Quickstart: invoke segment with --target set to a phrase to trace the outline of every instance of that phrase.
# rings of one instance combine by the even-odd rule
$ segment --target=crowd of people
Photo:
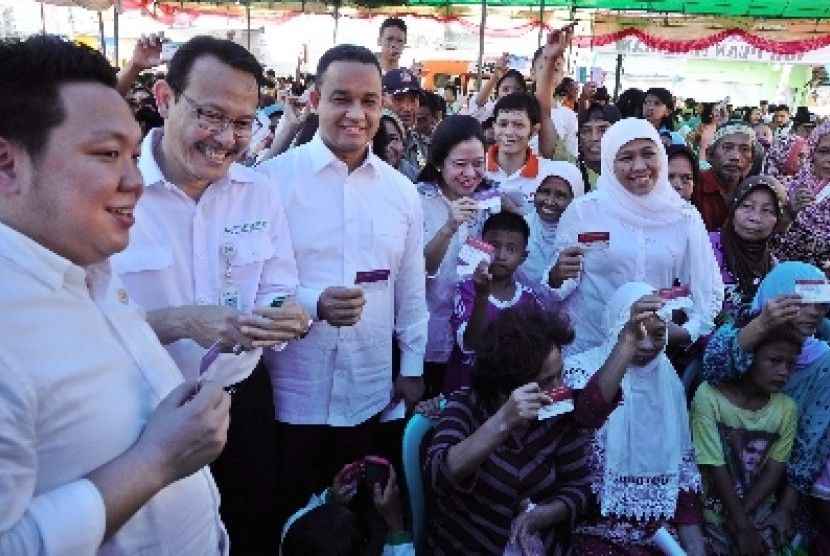
[[[555,30],[532,56],[529,78],[501,59],[480,91],[465,95],[451,82],[441,94],[424,90],[418,72],[399,66],[408,31],[402,19],[389,18],[379,27],[379,56],[362,46],[336,45],[324,53],[314,74],[279,78],[234,41],[195,36],[164,63],[159,37],[144,37],[120,71],[91,49],[48,34],[0,43],[0,243],[4,337],[0,363],[0,554],[307,555],[329,556],[447,554],[707,555],[830,554],[830,125],[800,106],[791,121],[788,106],[736,106],[679,99],[663,88],[625,90],[616,100],[594,82],[580,85],[564,74],[571,29]],[[426,538],[413,539],[401,476],[402,433],[413,411],[434,422],[422,454]]]

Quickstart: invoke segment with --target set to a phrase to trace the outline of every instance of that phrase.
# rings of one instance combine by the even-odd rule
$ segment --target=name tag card
[[[473,237],[468,237],[461,249],[458,256],[457,273],[460,276],[471,276],[481,261],[485,261],[489,264],[492,260],[495,250],[493,246],[483,241]]]
[[[567,387],[559,387],[546,393],[553,401],[553,403],[541,407],[537,416],[537,420],[542,420],[567,413],[574,410],[573,392],[571,388]]]
[[[585,232],[578,234],[577,238],[579,246],[584,250],[588,251],[601,250],[607,250],[610,246],[610,232]]]
[[[795,293],[801,296],[804,303],[810,303],[819,304],[830,303],[830,284],[825,280],[818,279],[812,280],[803,279],[801,280],[796,280],[795,287]]]
[[[366,291],[381,289],[387,288],[390,274],[390,270],[386,269],[376,269],[378,270],[366,271],[360,271],[356,273],[356,277],[355,284],[361,286]]]
[[[489,210],[491,214],[495,214],[501,212],[501,197],[498,190],[492,189],[476,192],[472,198],[477,201],[479,210]]]

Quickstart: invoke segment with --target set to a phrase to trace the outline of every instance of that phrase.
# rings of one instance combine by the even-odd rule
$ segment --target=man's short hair
[[[495,105],[493,111],[494,118],[497,118],[500,111],[523,111],[527,114],[532,126],[541,123],[541,110],[538,101],[535,96],[529,93],[521,92],[515,92],[507,95],[498,100]]]
[[[407,27],[405,22],[400,18],[395,17],[391,17],[384,20],[381,25],[379,31],[379,36],[382,36],[385,29],[391,27],[395,27],[401,30],[405,35],[407,32]]]
[[[0,42],[0,136],[21,145],[33,159],[37,159],[45,149],[50,131],[62,123],[67,115],[60,96],[60,87],[72,83],[93,83],[112,88],[116,86],[116,71],[98,51],[52,35],[36,35],[23,40],[12,39]]]
[[[333,46],[325,52],[318,62],[315,75],[315,83],[319,92],[325,78],[325,74],[331,64],[335,62],[354,62],[373,65],[377,69],[379,77],[382,73],[379,63],[375,55],[367,48],[360,46],[348,44]]]
[[[189,79],[192,68],[196,61],[203,57],[212,57],[236,70],[250,74],[256,81],[258,86],[262,86],[266,83],[261,65],[251,53],[240,45],[232,41],[201,35],[192,38],[182,45],[176,52],[168,64],[167,82],[176,94],[185,91],[189,84]]]
[[[529,227],[526,221],[522,216],[512,212],[505,211],[493,214],[485,220],[481,232],[482,236],[492,231],[507,231],[519,233],[523,237],[526,246],[529,240],[530,232]]]

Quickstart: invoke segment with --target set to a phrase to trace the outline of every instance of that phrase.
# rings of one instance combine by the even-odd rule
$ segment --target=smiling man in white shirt
[[[218,460],[211,466],[222,496],[222,514],[236,554],[275,554],[277,547],[272,531],[274,490],[273,456],[261,446],[273,446],[271,386],[264,368],[252,374],[263,350],[297,337],[307,329],[310,315],[292,299],[279,308],[270,307],[275,298],[289,297],[296,292],[297,274],[289,234],[278,191],[259,174],[235,162],[250,144],[254,131],[262,68],[251,54],[235,42],[199,35],[181,46],[168,64],[166,79],[155,84],[154,93],[165,127],[152,130],[143,141],[138,165],[147,187],[138,206],[128,249],[113,258],[113,267],[120,274],[131,296],[148,311],[148,321],[187,379],[198,379],[201,371],[235,391],[228,445]],[[223,352],[207,370],[200,370],[203,357],[216,341]]]
[[[423,391],[422,374],[428,316],[425,299],[425,269],[422,234],[423,220],[418,192],[406,178],[372,153],[368,145],[378,127],[382,101],[380,68],[373,54],[365,48],[343,44],[325,52],[316,72],[318,88],[310,99],[320,115],[319,133],[309,142],[258,167],[279,189],[289,226],[299,274],[298,299],[319,322],[305,339],[290,343],[278,358],[268,353],[265,358],[273,381],[279,451],[283,460],[278,468],[283,519],[305,504],[310,494],[328,484],[341,467],[370,451],[380,412],[390,404],[392,393],[412,407]],[[397,337],[401,353],[401,372],[392,385],[392,333]]]
[[[144,185],[135,164],[141,132],[126,103],[115,90],[115,72],[100,53],[47,34],[19,42],[0,42],[0,260],[0,335],[0,523],[0,555],[140,554],[195,556],[227,554],[228,542],[218,514],[218,493],[205,465],[216,457],[224,445],[231,399],[217,383],[183,383],[181,374],[110,267],[108,257],[126,248],[135,207]]]

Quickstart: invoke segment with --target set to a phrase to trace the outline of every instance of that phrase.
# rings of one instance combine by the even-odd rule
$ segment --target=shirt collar
[[[39,280],[55,291],[61,290],[66,282],[73,282],[77,284],[85,284],[86,270],[45,247],[27,236],[0,222],[0,255],[29,272],[35,279]]]
[[[164,128],[155,128],[150,131],[142,142],[138,166],[147,187],[162,185],[170,186],[176,185],[166,179],[156,160],[154,151],[161,141],[164,133]],[[220,185],[241,184],[253,183],[252,173],[246,172],[243,166],[233,163],[230,167],[227,174],[215,183]]]
[[[314,174],[317,174],[325,168],[331,165],[338,167],[345,168],[346,164],[335,155],[323,141],[318,131],[307,145],[308,147],[311,160],[311,166]],[[378,174],[378,166],[381,161],[371,150],[367,144],[367,155],[363,163],[354,171],[359,171],[365,167],[375,178]]]
[[[539,172],[539,162],[538,158],[533,152],[531,148],[527,146],[526,155],[526,162],[520,172],[520,176],[528,178],[536,178]],[[497,145],[493,145],[488,149],[487,156],[487,170],[491,172],[497,172],[500,168],[497,161],[498,147]]]

